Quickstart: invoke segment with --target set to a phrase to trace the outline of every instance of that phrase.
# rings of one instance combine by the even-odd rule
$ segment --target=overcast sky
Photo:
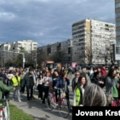
[[[65,40],[72,37],[71,32],[72,28],[71,27],[74,22],[82,20],[86,18],[88,18],[100,20],[115,23],[115,7],[114,0],[0,0],[0,43],[14,41],[27,39],[31,39],[36,41],[41,45],[43,45]]]

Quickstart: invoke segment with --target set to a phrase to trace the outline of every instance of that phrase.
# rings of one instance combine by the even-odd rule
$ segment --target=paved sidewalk
[[[19,102],[11,100],[10,103],[17,106],[17,107],[21,109],[25,112],[31,115],[36,119],[34,120],[71,120],[71,116],[70,116],[67,118],[66,119],[62,117],[60,117],[58,111],[52,110],[54,111],[49,110],[44,103],[43,105],[40,100],[36,99],[29,101],[27,101],[25,96],[22,96],[23,100],[22,98],[22,102]]]

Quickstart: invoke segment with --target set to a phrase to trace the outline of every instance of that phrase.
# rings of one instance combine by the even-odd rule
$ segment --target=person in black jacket
[[[28,74],[27,72],[24,78],[24,83],[26,87],[27,91],[27,100],[31,100],[33,97],[33,92],[34,80],[32,68],[31,70],[30,68]]]
[[[74,93],[74,90],[76,87],[79,81],[80,76],[80,72],[77,71],[75,74],[75,76],[72,81],[72,90]]]

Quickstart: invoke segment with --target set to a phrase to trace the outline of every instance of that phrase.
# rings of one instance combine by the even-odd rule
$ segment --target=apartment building
[[[116,60],[120,61],[120,0],[115,0],[115,11],[116,25],[116,47],[115,58]]]
[[[32,51],[36,51],[37,49],[38,43],[31,40],[23,40],[21,41],[17,41],[12,43],[11,45],[12,47],[11,46],[12,50],[13,50],[17,52],[23,51],[22,50],[27,52],[30,53]]]
[[[4,66],[7,61],[11,61],[14,56],[14,59],[16,55],[15,55],[11,52],[9,52],[11,48],[11,44],[9,43],[4,43],[6,44],[1,44],[0,47],[0,66]]]
[[[116,19],[116,42],[120,44],[120,0],[115,0],[115,5]]]
[[[63,56],[65,61],[63,62],[71,62],[72,58],[71,59],[72,54],[71,56],[72,52],[72,41],[73,40],[69,39],[68,40],[60,42],[54,43],[55,44],[51,44],[44,46],[43,46],[38,49],[42,52],[44,52],[44,55],[49,56],[49,57],[54,55],[56,53],[60,52],[64,53],[65,56]]]
[[[0,46],[0,50],[3,51],[9,51],[11,48],[11,44],[9,43],[4,43],[6,44],[1,44]]]
[[[112,52],[112,44],[115,40],[115,26],[114,24],[101,21],[89,19],[87,19],[77,22],[75,22],[72,26],[72,37],[73,41],[72,60],[74,62],[76,62],[80,64],[105,64],[107,61],[108,65],[113,59]]]
[[[35,51],[37,52],[37,44],[38,46],[37,42],[35,42],[31,40],[24,40],[22,41],[18,41],[10,43],[5,43],[0,45],[0,66],[5,66],[6,63],[11,62],[11,63],[15,61],[14,60],[19,56],[17,55],[21,55],[22,58],[23,56],[22,52],[32,53],[30,52]],[[34,53],[35,54],[31,57],[35,57],[36,54]]]

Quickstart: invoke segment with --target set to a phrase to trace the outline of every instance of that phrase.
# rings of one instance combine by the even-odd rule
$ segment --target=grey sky
[[[59,41],[62,41],[72,37],[71,32],[71,26],[74,22],[87,18],[95,19],[110,22],[115,23],[115,9],[114,0],[0,0],[0,42],[7,42],[21,40],[26,39],[30,39],[34,40],[38,42],[42,45]]]

